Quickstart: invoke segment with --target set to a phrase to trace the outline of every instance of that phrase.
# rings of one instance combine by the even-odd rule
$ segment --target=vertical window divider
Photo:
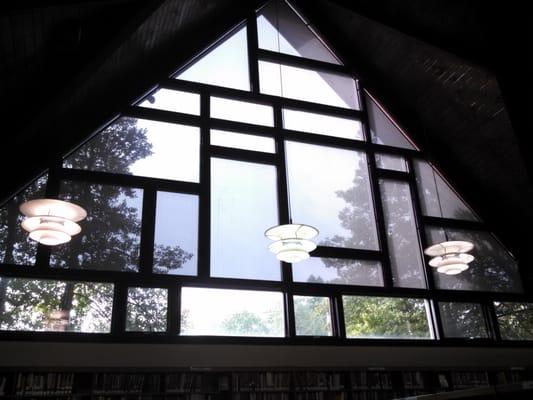
[[[493,301],[486,301],[482,303],[483,314],[490,338],[497,341],[502,341],[501,333],[499,328],[498,321]]]
[[[171,337],[175,337],[180,334],[181,326],[181,292],[182,286],[177,284],[171,284],[168,288],[167,326],[167,335]]]
[[[439,303],[437,299],[430,298],[432,299],[426,299],[427,302],[429,302],[430,315],[429,316],[431,325],[435,340],[441,340],[445,338],[442,321],[440,313]]]
[[[347,336],[346,331],[344,311],[343,304],[342,294],[336,294],[332,299],[332,309],[333,323],[334,327],[333,334],[345,340]]]
[[[124,334],[126,325],[127,311],[127,303],[128,287],[126,282],[122,281],[114,281],[112,316],[111,319],[111,335],[116,337],[120,337]]]
[[[140,254],[139,261],[139,273],[144,276],[150,276],[153,270],[153,261],[155,228],[156,216],[157,190],[151,185],[143,189],[142,221],[141,230]]]
[[[256,15],[254,11],[252,10],[249,15],[246,22],[247,36],[248,67],[249,71],[250,87],[252,93],[259,93],[260,91],[259,83],[258,56],[258,39]]]

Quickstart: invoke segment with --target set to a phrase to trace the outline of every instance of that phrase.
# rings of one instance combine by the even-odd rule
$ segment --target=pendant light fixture
[[[81,232],[81,227],[76,223],[87,217],[86,211],[80,206],[65,201],[54,199],[36,199],[23,203],[20,207],[20,212],[27,217],[21,224],[22,228],[29,232],[29,237],[34,240],[44,245],[53,246],[69,242],[72,236]]]

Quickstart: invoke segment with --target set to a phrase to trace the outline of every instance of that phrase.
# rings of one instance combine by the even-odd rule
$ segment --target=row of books
[[[236,392],[231,397],[232,400],[289,400],[289,396],[290,396],[288,392],[272,393],[274,392]]]
[[[484,371],[453,371],[451,375],[453,387],[457,389],[476,387],[485,386],[491,385],[489,379],[488,372]]]
[[[233,391],[254,391],[258,390],[287,391],[290,389],[290,373],[286,372],[242,372],[233,374]]]
[[[143,374],[108,373],[94,373],[93,390],[95,394],[102,393],[121,393],[126,392],[139,393],[143,391],[145,375]]]
[[[345,400],[345,393],[342,391],[335,392],[329,391],[323,392],[325,391],[313,391],[309,392],[295,392],[295,400]]]
[[[388,390],[392,388],[392,376],[390,372],[386,371],[352,371],[350,374],[351,383],[354,390],[381,389]]]
[[[339,372],[294,372],[294,384],[295,390],[344,390],[344,374]]]
[[[229,377],[226,373],[220,375],[208,373],[173,373],[169,374],[165,374],[165,392],[170,393],[212,393],[224,391],[229,391],[230,385]]]
[[[15,395],[47,395],[68,394],[72,393],[74,382],[74,373],[68,373],[62,372],[58,373],[54,372],[42,373],[20,373],[16,374],[16,378]]]

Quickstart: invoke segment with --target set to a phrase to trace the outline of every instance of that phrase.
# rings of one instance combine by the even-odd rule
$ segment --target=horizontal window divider
[[[101,184],[105,184],[155,190],[194,194],[198,194],[202,191],[199,183],[161,179],[141,176],[119,174],[97,171],[82,170],[67,168],[62,168],[60,179],[80,181]]]
[[[422,216],[422,222],[427,226],[432,226],[436,227],[464,229],[479,230],[487,230],[486,226],[483,222],[479,221],[458,220],[456,219],[445,218],[429,216]]]
[[[292,283],[293,290],[293,294],[302,295],[320,295],[337,296],[341,295],[354,296],[383,297],[399,297],[418,298],[429,299],[429,292],[425,289],[376,286],[353,285],[322,283],[298,282]]]
[[[135,106],[131,106],[124,109],[122,113],[122,117],[127,117],[143,119],[147,119],[159,122],[163,122],[187,125],[198,127],[200,126],[201,120],[200,116],[163,110],[152,108],[147,108]]]
[[[370,149],[376,153],[381,153],[394,155],[398,155],[406,157],[419,157],[417,158],[423,157],[418,150],[409,149],[380,144],[368,142]]]
[[[279,130],[277,128],[251,124],[242,122],[226,120],[215,118],[211,118],[209,121],[210,129],[214,129],[230,131],[240,133],[260,135],[275,137]]]
[[[399,171],[391,170],[376,168],[377,178],[380,179],[387,179],[408,182],[410,178],[410,173],[408,172]]]
[[[169,82],[170,81],[166,81],[163,83],[158,84],[152,92],[154,92],[160,89],[176,90],[185,92],[195,94],[201,95],[200,91],[196,86],[184,85],[179,85],[180,87],[178,88],[174,85]],[[171,82],[188,82],[186,81],[172,79]]]
[[[368,150],[368,143],[361,140],[349,139],[317,134],[309,133],[306,132],[283,129],[282,131],[285,140],[295,141],[323,145],[331,147],[337,147],[351,149]]]
[[[264,291],[277,291],[281,292],[286,285],[280,281],[270,281],[242,279],[226,278],[210,277],[205,279],[188,282],[183,285],[183,287],[191,287],[219,289],[245,290]]]
[[[431,295],[431,298],[436,301],[451,302],[470,302],[477,303],[497,301],[507,302],[505,301],[514,302],[533,302],[533,294],[514,293],[494,292],[447,290],[435,289]]]
[[[271,164],[275,164],[277,160],[276,155],[271,153],[258,152],[254,151],[210,145],[208,150],[211,157],[224,158],[228,159],[252,162],[256,163]]]
[[[382,261],[384,258],[383,254],[378,250],[368,250],[347,248],[343,248],[323,246],[319,246],[309,254],[313,257],[319,257],[338,258],[360,260],[375,260]]]
[[[219,97],[234,100],[244,101],[252,103],[274,106],[275,105],[285,108],[297,109],[297,110],[321,113],[333,116],[345,117],[355,119],[363,119],[364,115],[363,111],[299,100],[258,93],[254,93],[247,91],[210,85],[201,83],[175,80],[169,79],[161,82],[161,85],[165,86],[169,85],[178,89],[181,87],[187,87],[197,91],[205,90],[211,96]]]
[[[350,77],[355,79],[349,72],[345,66],[307,58],[281,53],[264,49],[258,49],[257,53],[259,61],[269,61],[279,63],[284,65],[304,68],[314,70],[321,72],[331,72]]]

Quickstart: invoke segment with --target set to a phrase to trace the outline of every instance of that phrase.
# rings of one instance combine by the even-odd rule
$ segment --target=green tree
[[[294,304],[296,323],[296,331],[297,335],[326,336],[331,335],[331,315],[329,307],[329,299],[325,297],[295,296],[294,299]]]
[[[223,321],[222,325],[224,332],[230,335],[243,336],[267,336],[270,332],[270,328],[260,316],[247,310],[243,310],[232,315]]]

